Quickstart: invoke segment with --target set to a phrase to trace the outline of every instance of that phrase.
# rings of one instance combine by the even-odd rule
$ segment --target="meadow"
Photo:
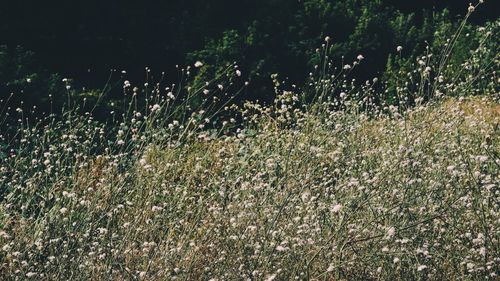
[[[348,64],[328,57],[329,36],[318,51],[323,57],[304,87],[290,86],[277,75],[273,75],[276,97],[272,103],[233,102],[246,85],[237,66],[233,64],[217,77],[196,88],[152,82],[140,86],[123,80],[123,101],[105,122],[94,117],[92,111],[73,100],[69,80],[67,102],[61,115],[50,114],[33,120],[25,118],[33,109],[2,107],[2,122],[14,122],[16,128],[1,134],[0,140],[8,145],[0,159],[0,280],[418,280],[498,280],[500,269],[500,110],[498,90],[498,53],[494,42],[492,49],[486,49],[500,26],[498,21],[478,30],[484,40],[460,66],[452,65],[448,60],[461,30],[437,53],[429,49],[398,77],[394,91],[385,90],[383,81],[373,79],[360,84],[349,79],[349,73],[365,60],[361,54]],[[182,69],[183,73],[201,71],[203,63]],[[400,57],[404,50],[398,46],[393,52]]]

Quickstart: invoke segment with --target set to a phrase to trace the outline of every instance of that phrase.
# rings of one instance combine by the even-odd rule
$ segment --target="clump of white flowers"
[[[158,104],[154,104],[151,109],[152,113],[153,112],[160,110],[161,106]]]

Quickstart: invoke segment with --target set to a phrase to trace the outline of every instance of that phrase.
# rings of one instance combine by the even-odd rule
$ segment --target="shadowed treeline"
[[[33,51],[34,55],[18,63],[30,64],[16,76],[0,79],[1,85],[36,72],[58,73],[65,77],[70,77],[90,88],[101,88],[105,83],[110,69],[127,70],[129,79],[144,80],[144,67],[151,67],[154,73],[165,71],[171,76],[176,74],[175,65],[182,65],[201,60],[211,67],[204,75],[209,76],[229,62],[237,61],[246,76],[253,81],[248,98],[270,98],[269,91],[272,87],[269,77],[271,73],[280,73],[298,84],[305,78],[304,69],[311,69],[315,63],[313,53],[325,36],[332,36],[335,44],[333,54],[337,57],[345,56],[347,60],[352,60],[361,52],[366,58],[366,62],[355,76],[361,79],[370,79],[382,73],[386,67],[388,54],[399,44],[405,44],[409,54],[421,51],[424,41],[431,40],[436,14],[444,8],[452,10],[446,17],[452,20],[459,14],[465,14],[469,0],[430,1],[358,0],[345,1],[303,0],[299,1],[279,0],[203,1],[199,0],[145,1],[21,1],[4,1],[0,10],[0,45],[6,45],[11,50],[3,52],[11,56],[15,47],[19,45],[25,50]],[[473,16],[472,20],[477,22],[496,18],[495,5],[492,1],[482,8],[480,17]],[[8,87],[1,92],[17,92],[19,88]],[[0,69],[3,61],[9,59],[0,57]],[[414,37],[402,40],[404,36]]]

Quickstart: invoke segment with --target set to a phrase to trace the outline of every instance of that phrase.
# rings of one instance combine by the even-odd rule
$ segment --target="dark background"
[[[220,39],[224,31],[233,30],[244,33],[252,24],[257,27],[256,34],[262,34],[262,44],[241,55],[242,65],[245,61],[263,58],[270,66],[265,66],[269,73],[279,71],[299,81],[309,71],[303,67],[307,65],[306,50],[294,52],[289,51],[301,45],[293,41],[308,42],[303,49],[320,44],[325,31],[339,37],[350,32],[349,21],[342,25],[331,26],[321,29],[310,28],[295,39],[290,36],[294,31],[293,26],[328,25],[329,18],[318,19],[316,23],[313,15],[309,22],[298,23],[300,14],[304,7],[304,1],[290,0],[173,0],[157,1],[153,0],[131,1],[105,0],[67,1],[56,0],[48,1],[2,0],[0,7],[0,45],[6,45],[12,48],[19,45],[35,53],[36,63],[49,72],[72,78],[90,87],[100,87],[105,83],[110,69],[127,70],[129,78],[139,80],[144,78],[144,67],[151,67],[154,72],[166,71],[170,73],[176,64],[192,63],[193,57],[187,55],[205,48],[208,41]],[[379,9],[391,15],[399,11],[407,14],[414,13],[417,23],[430,14],[445,8],[450,10],[450,16],[458,19],[464,15],[470,0],[420,0],[416,1],[374,0],[380,5]],[[382,71],[390,44],[382,44],[387,40],[382,37],[377,39],[383,43],[360,46],[360,50],[372,63],[372,68],[365,69],[366,77]],[[498,1],[487,0],[484,8],[480,8],[480,16],[473,15],[472,20],[478,23],[498,18]],[[357,1],[364,5],[371,1]],[[249,61],[246,68],[254,67]],[[331,0],[326,2],[344,2]],[[382,54],[378,59],[376,54]]]

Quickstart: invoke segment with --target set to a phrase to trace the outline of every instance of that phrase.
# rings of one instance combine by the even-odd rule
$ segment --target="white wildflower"
[[[481,247],[479,251],[480,255],[484,257],[485,255],[486,257],[486,248],[485,247]]]
[[[476,157],[476,159],[477,161],[482,163],[487,161],[488,160],[488,156],[482,155],[480,155]]]
[[[307,191],[305,192],[301,195],[301,198],[303,202],[307,202],[309,199],[311,194],[309,194],[311,193]]]
[[[271,274],[273,275],[269,275],[265,277],[265,281],[272,281],[278,276],[275,274]]]
[[[154,212],[159,212],[163,210],[163,207],[157,206],[153,206],[151,210]]]
[[[279,244],[276,248],[277,251],[280,252],[286,251],[286,248],[280,245]]]
[[[332,211],[332,212],[336,213],[340,211],[342,209],[342,205],[341,204],[337,204],[333,206]]]
[[[419,270],[419,272],[424,270],[428,267],[425,265],[418,265],[417,270],[418,272]]]
[[[152,107],[151,111],[153,112],[157,111],[161,108],[159,104],[154,104]]]
[[[387,232],[387,235],[389,238],[394,236],[396,232],[395,228],[394,227],[390,227]]]

